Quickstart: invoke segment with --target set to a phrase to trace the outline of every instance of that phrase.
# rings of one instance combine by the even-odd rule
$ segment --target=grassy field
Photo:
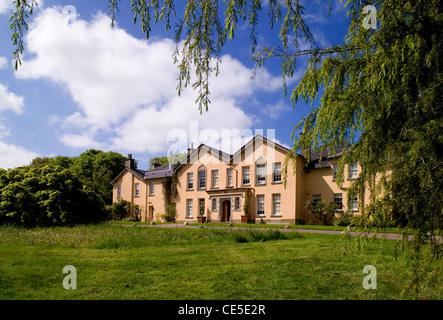
[[[353,242],[348,242],[346,251],[340,236],[315,234],[283,233],[276,230],[258,230],[143,228],[105,224],[96,226],[80,226],[72,228],[27,229],[0,226],[0,299],[187,299],[247,299],[280,299],[399,299],[408,282],[408,267],[406,258],[401,254],[395,261],[394,252],[395,241],[370,240],[362,251],[352,250]],[[433,288],[424,288],[417,298],[423,299],[443,299],[442,274],[437,274]],[[67,290],[63,288],[63,267],[71,264],[77,269],[77,290]],[[367,264],[377,268],[377,290],[365,290],[361,283],[366,275],[362,271]],[[402,298],[410,299],[415,296],[407,292]]]

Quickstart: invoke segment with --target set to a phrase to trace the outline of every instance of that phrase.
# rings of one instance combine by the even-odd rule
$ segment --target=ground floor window
[[[240,210],[240,199],[239,197],[235,197],[235,210],[238,210],[236,211]]]
[[[264,195],[257,195],[257,216],[263,216],[265,213],[264,205],[265,201]]]
[[[358,211],[358,196],[355,196],[350,198],[350,206],[349,206],[351,211]]]
[[[191,199],[187,199],[187,206],[186,217],[188,218],[192,218],[193,214],[193,200]]]
[[[272,197],[273,210],[272,214],[276,216],[280,216],[281,214],[281,195],[279,194],[273,194]]]
[[[217,204],[217,200],[216,199],[212,199],[212,211],[216,211]]]
[[[334,194],[334,202],[337,206],[337,211],[342,211],[343,209],[343,197],[341,193],[339,194]]]

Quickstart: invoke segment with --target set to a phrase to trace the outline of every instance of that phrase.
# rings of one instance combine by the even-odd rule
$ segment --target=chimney
[[[129,169],[134,169],[135,165],[134,163],[134,159],[132,159],[132,154],[128,154],[128,156],[126,160],[125,161],[125,167]]]
[[[190,155],[194,150],[193,144],[191,141],[190,148],[188,148],[188,156],[190,156]]]
[[[154,160],[154,162],[153,167],[156,168],[160,166],[159,162],[159,158],[157,156]]]

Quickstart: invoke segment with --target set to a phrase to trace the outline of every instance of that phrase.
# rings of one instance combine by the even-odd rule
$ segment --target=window
[[[120,184],[117,188],[117,198],[121,198],[122,196],[122,187]]]
[[[243,177],[243,183],[241,184],[246,185],[250,184],[250,168],[248,165],[247,167],[243,167],[242,169]]]
[[[212,199],[212,211],[216,211],[217,205],[217,201],[214,197],[214,199]]]
[[[280,162],[278,163],[274,163],[273,166],[273,181],[274,183],[283,181],[281,179],[281,164]]]
[[[135,196],[138,197],[140,196],[140,185],[139,183],[135,183]]]
[[[188,173],[187,176],[187,188],[188,190],[192,190],[193,188],[193,173]]]
[[[218,170],[212,170],[212,187],[214,188],[218,187]]]
[[[154,195],[154,182],[150,182],[149,189],[149,195]]]
[[[198,172],[199,180],[199,186],[198,184],[199,189],[203,189],[206,188],[206,171],[203,170]]]
[[[321,195],[313,195],[312,200],[313,211],[315,211],[315,207],[320,200],[321,202]]]
[[[205,199],[199,199],[199,216],[204,216],[205,210]]]
[[[264,207],[264,199],[265,201],[264,195],[257,195],[257,216],[263,216],[265,214]]]
[[[240,210],[240,199],[239,197],[235,197],[235,210]]]
[[[273,194],[272,197],[272,204],[273,210],[272,214],[275,216],[280,216],[281,214],[281,195],[279,194]]]
[[[338,169],[338,164],[334,164],[333,167],[333,180],[336,180],[336,177]]]
[[[342,211],[343,209],[343,197],[341,193],[339,194],[334,194],[334,202],[337,206],[337,211]]]
[[[358,164],[356,163],[351,164],[353,165],[349,165],[349,179],[353,179],[357,178],[358,174]]]
[[[358,211],[358,196],[355,196],[350,198],[350,206],[349,206],[351,211]]]
[[[232,168],[228,168],[227,171],[227,186],[231,187],[232,185],[233,187],[233,170]]]
[[[192,218],[193,214],[193,200],[191,199],[187,199],[187,205],[186,218]]]
[[[266,164],[257,164],[256,169],[256,183],[259,184],[265,184],[266,180]]]

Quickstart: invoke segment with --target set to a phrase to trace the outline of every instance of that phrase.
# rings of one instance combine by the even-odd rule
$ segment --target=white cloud
[[[0,70],[6,69],[8,68],[7,61],[6,57],[0,56]]]
[[[0,83],[0,112],[8,110],[10,110],[16,113],[17,114],[21,114],[23,111],[24,98],[12,92],[8,91],[8,88],[4,85]]]
[[[48,120],[51,124],[59,125],[63,130],[60,141],[66,145],[78,148],[98,147],[153,153],[166,151],[168,145],[166,138],[171,131],[178,130],[187,132],[192,121],[198,121],[201,129],[213,129],[219,132],[223,129],[237,128],[241,130],[251,125],[255,118],[245,113],[240,107],[240,103],[258,91],[272,92],[281,88],[280,78],[272,75],[263,68],[257,74],[255,80],[250,80],[252,69],[247,68],[237,60],[229,56],[223,56],[220,75],[211,79],[210,112],[200,115],[195,102],[197,94],[190,87],[185,89],[179,98],[176,91],[178,71],[171,58],[176,45],[171,39],[149,40],[138,40],[119,27],[111,28],[109,16],[99,13],[89,22],[78,17],[74,23],[67,25],[59,7],[44,9],[31,25],[27,37],[27,49],[33,57],[24,61],[16,76],[23,79],[49,79],[67,90],[77,104],[79,109],[69,116],[52,115]]]
[[[39,156],[37,153],[31,152],[27,150],[22,147],[10,144],[7,144],[0,141],[0,168],[7,169],[29,164],[33,159]]]
[[[268,104],[260,109],[260,112],[266,116],[274,120],[279,118],[286,112],[290,111],[291,107],[286,104],[283,100],[279,100],[276,104]]]
[[[8,13],[12,10],[13,6],[13,0],[0,0],[0,14],[3,14]]]

